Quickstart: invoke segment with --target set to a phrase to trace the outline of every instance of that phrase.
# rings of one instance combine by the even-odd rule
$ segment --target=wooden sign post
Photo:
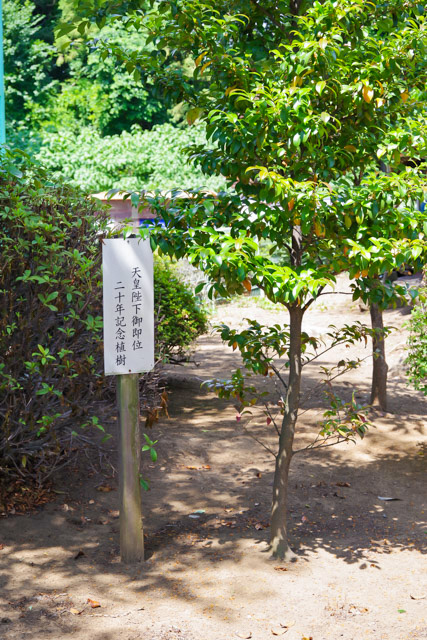
[[[127,563],[143,561],[144,551],[141,505],[140,474],[139,374],[154,368],[154,314],[153,259],[149,241],[136,238],[115,238],[104,240],[102,261],[103,267],[104,358],[105,375],[117,375],[117,392],[120,433],[119,452],[120,474],[119,478],[120,502],[120,551],[122,561]]]

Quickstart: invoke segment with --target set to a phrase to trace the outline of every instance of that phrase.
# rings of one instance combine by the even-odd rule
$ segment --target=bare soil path
[[[298,562],[285,566],[269,558],[267,542],[274,459],[241,430],[233,407],[200,390],[188,376],[208,378],[227,374],[239,364],[238,358],[213,335],[200,339],[193,363],[178,371],[170,397],[170,420],[162,419],[149,434],[159,439],[159,463],[144,462],[144,476],[150,479],[152,490],[143,496],[147,560],[142,566],[123,567],[118,560],[117,477],[114,469],[83,456],[56,481],[57,500],[33,514],[0,518],[0,640],[48,639],[105,640],[230,640],[237,638],[302,640],[311,637],[315,640],[424,640],[427,636],[427,618],[425,476],[427,444],[427,401],[406,386],[400,364],[405,340],[404,311],[387,311],[386,322],[399,328],[387,341],[391,370],[389,414],[375,417],[375,427],[358,446],[340,446],[294,458],[291,470],[290,521]],[[369,317],[338,296],[309,312],[307,326],[321,336],[331,323],[338,325],[358,319],[367,322]],[[287,321],[283,313],[262,309],[250,300],[244,305],[219,306],[216,319],[240,325],[245,317],[255,317],[262,322]],[[362,401],[368,396],[370,361],[340,382],[341,391],[348,396],[355,388]],[[313,397],[300,423],[299,442],[310,442],[321,407],[321,398]],[[272,445],[275,436],[260,424],[254,426],[254,433]],[[307,390],[318,380],[317,367],[311,366],[304,386]],[[332,353],[321,364],[331,363],[337,355]],[[114,443],[111,439],[111,459],[114,465]],[[93,609],[88,598],[101,604]],[[378,497],[398,498],[386,502]]]

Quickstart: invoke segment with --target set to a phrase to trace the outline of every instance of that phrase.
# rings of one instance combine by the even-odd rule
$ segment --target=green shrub
[[[106,215],[94,213],[99,206],[68,186],[50,183],[46,173],[26,160],[19,170],[15,164],[16,157],[8,151],[1,156],[0,185],[0,350],[2,357],[0,364],[0,474],[28,476],[40,483],[49,476],[64,454],[70,442],[72,430],[83,423],[95,400],[101,397],[103,390],[102,366],[101,271],[100,237],[106,228]]]
[[[416,389],[422,391],[427,397],[427,304],[424,302],[414,308],[408,325],[410,330],[407,347],[408,351],[408,355],[405,361],[409,381]],[[427,295],[427,289],[425,289],[425,295]]]
[[[101,258],[100,238],[107,230],[107,214],[97,212],[100,201],[91,201],[74,188],[50,182],[46,172],[16,153],[6,152],[1,156],[0,177],[0,351],[2,355],[0,362],[0,478],[19,478],[42,485],[75,444],[76,429],[88,423],[103,429],[95,415],[98,401],[107,400],[114,411],[113,379],[103,376]],[[206,316],[193,295],[175,275],[165,261],[158,259],[155,264],[156,351],[159,358],[182,357],[186,349],[196,337],[206,330]],[[152,375],[150,384],[143,386],[142,402],[147,411],[158,401]]]
[[[217,190],[223,187],[225,181],[220,177],[207,177],[196,167],[189,162],[185,147],[192,145],[206,145],[206,136],[203,128],[197,126],[182,128],[175,127],[169,124],[162,124],[147,132],[136,126],[129,132],[125,131],[119,135],[101,137],[96,128],[86,127],[77,132],[67,128],[54,133],[44,133],[42,144],[37,156],[38,160],[49,170],[56,179],[61,179],[81,188],[87,193],[93,193],[118,188],[126,190],[186,188],[190,187],[206,187]]]
[[[156,327],[156,347],[159,356],[165,359],[176,358],[182,358],[190,345],[198,336],[206,332],[208,327],[206,312],[191,291],[174,272],[174,268],[166,259],[156,258],[154,272],[155,309],[157,318]]]

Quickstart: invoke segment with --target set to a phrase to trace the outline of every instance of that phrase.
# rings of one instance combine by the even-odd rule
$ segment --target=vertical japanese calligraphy
[[[141,315],[142,301],[141,280],[142,276],[138,267],[134,267],[132,270],[132,282],[133,286],[131,294],[131,300],[133,313],[132,320],[132,339],[133,337],[132,347],[134,351],[144,348],[141,341],[143,329],[142,328],[143,319]]]
[[[143,372],[152,369],[154,365],[154,313],[153,290],[153,266],[152,253],[148,241],[142,241],[137,238],[116,238],[103,241],[103,285],[104,329],[104,362],[106,375],[112,375]]]
[[[124,301],[125,297],[124,288],[122,281],[117,281],[115,289],[118,293],[115,297],[116,302],[117,300],[115,311],[117,315],[115,319],[116,333],[116,365],[126,364],[126,328],[124,312],[125,310]]]

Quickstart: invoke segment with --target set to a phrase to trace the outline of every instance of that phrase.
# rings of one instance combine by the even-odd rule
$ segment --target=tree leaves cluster
[[[207,144],[203,128],[199,127],[180,129],[167,123],[163,125],[157,125],[150,130],[143,130],[135,125],[129,133],[125,131],[118,135],[106,136],[102,137],[95,127],[84,127],[77,132],[72,129],[62,130],[44,134],[43,145],[36,155],[37,159],[47,168],[55,179],[62,179],[74,186],[78,186],[90,193],[107,191],[113,188],[135,190],[143,187],[149,189],[169,189],[175,185],[178,178],[185,185],[205,186],[213,189],[220,188],[226,181],[216,176],[209,178],[188,162],[185,149],[188,145],[196,145]]]
[[[3,477],[28,477],[40,485],[48,479],[73,446],[73,432],[77,426],[86,423],[96,401],[100,400],[105,392],[102,375],[101,258],[99,247],[100,238],[107,232],[108,221],[105,213],[95,213],[100,206],[72,188],[51,182],[47,174],[28,160],[4,151],[0,176],[0,244],[1,248],[0,293],[2,301],[0,315],[0,343],[3,356],[0,366],[0,470]],[[98,420],[92,416],[88,421],[101,428]]]
[[[185,121],[186,107],[169,110],[149,75],[140,68],[118,66],[112,58],[100,51],[96,42],[101,39],[109,47],[124,45],[130,56],[142,50],[153,51],[144,32],[128,28],[116,21],[93,26],[83,35],[74,26],[64,35],[56,37],[55,30],[60,21],[80,20],[85,11],[95,11],[95,2],[79,3],[63,0],[58,3],[49,3],[44,0],[4,0],[4,37],[7,139],[9,145],[25,149],[37,157],[60,177],[88,192],[96,192],[117,186],[132,189],[147,187],[168,188],[177,182],[220,187],[222,180],[204,180],[201,171],[190,166],[183,148],[190,143],[203,145],[207,142],[200,127],[197,132],[188,131]],[[174,63],[180,73],[188,74],[193,62],[180,59]]]

